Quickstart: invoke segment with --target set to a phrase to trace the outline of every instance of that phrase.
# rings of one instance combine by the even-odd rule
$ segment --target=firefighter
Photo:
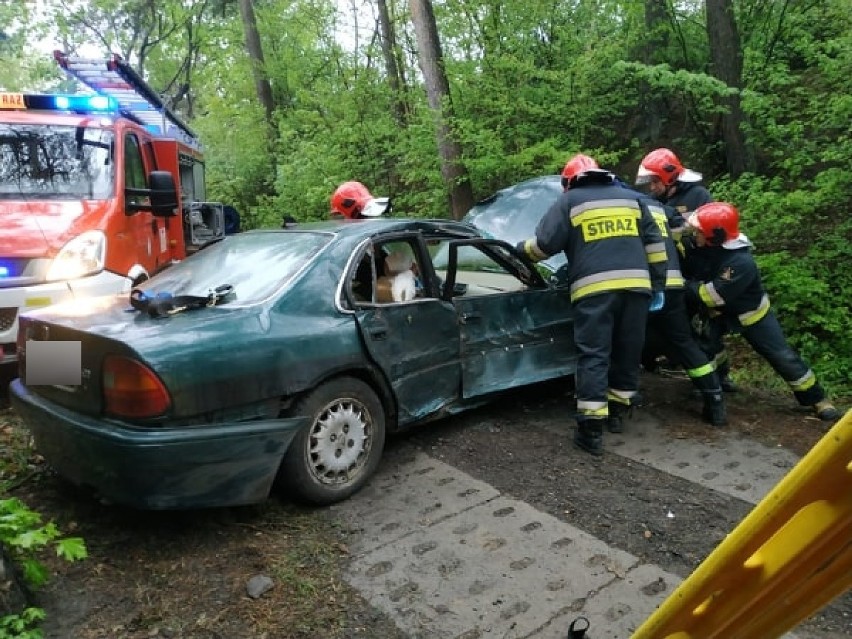
[[[389,212],[391,207],[390,199],[386,197],[380,198],[373,197],[369,190],[362,183],[355,181],[347,181],[338,186],[331,197],[331,217],[340,217],[350,219],[375,218]]]
[[[715,202],[702,205],[688,219],[688,223],[695,231],[697,249],[703,253],[709,267],[707,280],[689,283],[689,290],[706,312],[723,318],[729,330],[741,333],[746,340],[789,385],[799,404],[811,407],[818,418],[827,421],[836,421],[840,416],[839,411],[831,404],[813,372],[796,351],[788,344],[762,284],[760,273],[751,252],[752,244],[739,230],[739,213],[733,205],[725,202]]]
[[[602,455],[603,426],[609,419],[617,422],[629,407],[638,387],[640,359],[648,311],[662,307],[666,265],[665,243],[658,228],[645,205],[640,203],[636,193],[617,184],[611,172],[601,169],[593,158],[579,153],[567,162],[562,173],[563,193],[539,222],[534,236],[518,245],[533,261],[540,261],[561,251],[565,252],[569,265],[568,278],[574,313],[574,327],[578,356],[576,379],[577,425],[574,442],[578,447],[596,456]]]
[[[667,256],[667,267],[665,287],[665,302],[662,309],[649,315],[647,331],[663,336],[673,360],[681,364],[703,400],[702,418],[712,426],[724,426],[727,422],[725,403],[722,386],[713,361],[701,347],[696,339],[691,326],[686,302],[685,281],[680,269],[680,258],[676,246],[686,225],[685,219],[671,208],[662,205],[655,201],[650,201],[648,207],[664,238]]]
[[[713,201],[712,195],[702,183],[703,175],[685,167],[674,152],[667,148],[658,148],[647,154],[641,162],[637,172],[636,185],[647,189],[652,196],[681,216],[685,216],[702,205]],[[719,378],[721,386],[725,392],[736,392],[737,387],[730,375],[730,360],[721,337],[723,330],[711,320],[698,324],[702,339],[699,344],[706,352],[715,354],[714,362]],[[700,278],[705,270],[701,260],[701,254],[694,251],[690,240],[677,243],[684,275],[689,279]],[[688,315],[693,316],[697,309],[686,308]],[[642,360],[647,362],[651,359],[650,355]],[[677,362],[687,367],[686,362]]]

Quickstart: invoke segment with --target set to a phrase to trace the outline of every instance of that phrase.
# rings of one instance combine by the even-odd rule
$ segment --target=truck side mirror
[[[177,214],[178,204],[178,200],[177,191],[174,178],[171,172],[165,171],[152,171],[149,175],[150,197],[152,212],[154,216],[163,217],[169,217]]]
[[[149,188],[143,189],[129,187],[125,189],[125,206],[127,215],[132,215],[139,211],[150,210],[155,217],[170,217],[178,214],[178,196],[174,178],[171,172],[163,171],[152,171],[148,177]]]

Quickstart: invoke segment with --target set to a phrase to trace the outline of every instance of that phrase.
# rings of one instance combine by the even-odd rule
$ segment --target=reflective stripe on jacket
[[[667,289],[682,288],[685,286],[685,279],[681,273],[678,249],[675,243],[675,235],[669,224],[670,217],[665,209],[662,205],[648,201],[648,208],[654,220],[657,224],[663,236],[665,244],[667,260],[667,268],[665,286]],[[681,229],[678,229],[678,238],[679,234]]]

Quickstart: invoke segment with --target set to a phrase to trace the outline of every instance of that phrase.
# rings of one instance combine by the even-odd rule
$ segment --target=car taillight
[[[104,360],[102,376],[105,412],[113,416],[128,418],[148,418],[162,415],[169,409],[171,402],[167,389],[153,371],[138,361],[123,356],[107,355]]]

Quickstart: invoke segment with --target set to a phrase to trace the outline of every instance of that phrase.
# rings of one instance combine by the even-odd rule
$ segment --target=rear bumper
[[[130,291],[130,279],[108,271],[103,271],[99,274],[72,280],[52,282],[24,287],[0,288],[0,347],[2,347],[2,363],[9,363],[16,360],[15,346],[18,330],[18,319],[21,314],[31,310],[67,301],[84,298],[118,294]]]
[[[182,427],[141,428],[114,421],[108,421],[69,411],[31,392],[17,378],[10,386],[11,403],[33,435],[37,450],[60,475],[75,484],[92,490],[106,501],[135,508],[157,510],[233,506],[260,502],[267,498],[281,461],[296,432],[308,419],[303,417]]]

